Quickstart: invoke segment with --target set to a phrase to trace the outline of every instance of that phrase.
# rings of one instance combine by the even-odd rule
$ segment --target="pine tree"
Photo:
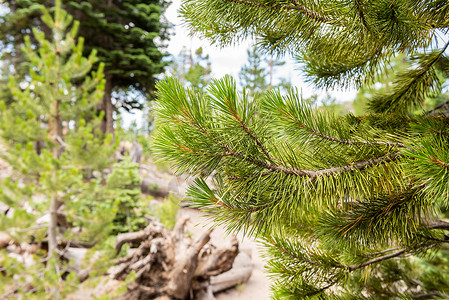
[[[104,97],[100,104],[101,109],[105,112],[102,130],[113,133],[113,97],[116,105],[128,110],[135,108],[141,109],[143,105],[137,99],[136,92],[148,99],[152,98],[156,76],[162,73],[167,63],[162,60],[165,55],[162,51],[164,42],[168,39],[168,22],[161,17],[168,3],[163,0],[146,1],[138,0],[116,1],[68,1],[63,1],[65,9],[80,22],[79,34],[85,38],[84,55],[88,55],[93,49],[97,50],[98,59],[105,64],[105,90]],[[29,1],[21,1],[9,0],[2,2],[2,8],[5,13],[0,16],[0,49],[2,49],[2,60],[17,68],[23,60],[20,50],[25,36],[30,33],[32,28],[38,27],[48,35],[50,34],[40,19],[41,12],[39,5],[51,6],[52,1],[33,0]],[[34,39],[30,40],[34,44]]]
[[[278,67],[285,65],[285,61],[283,61],[272,53],[269,56],[263,55],[258,51],[256,46],[254,46],[247,50],[247,63],[240,69],[239,76],[241,86],[248,89],[252,94],[257,93],[261,93],[273,88],[278,88],[285,91],[293,87],[290,81],[284,77],[280,77],[277,84],[274,84],[274,75]]]
[[[172,163],[180,172],[199,176],[188,192],[191,201],[231,232],[241,232],[261,239],[266,247],[269,271],[273,276],[273,296],[277,299],[379,299],[449,298],[449,281],[445,266],[449,224],[446,219],[449,196],[449,118],[444,103],[427,112],[422,111],[425,98],[440,93],[442,84],[437,72],[449,72],[446,53],[449,6],[447,1],[290,1],[261,1],[185,0],[181,12],[193,31],[214,43],[229,45],[247,37],[256,38],[261,49],[297,55],[310,81],[321,87],[347,87],[375,81],[392,57],[402,53],[414,61],[411,67],[398,74],[390,90],[373,98],[369,104],[370,114],[358,117],[351,115],[339,116],[324,110],[315,110],[293,90],[286,97],[274,90],[254,99],[248,94],[238,93],[235,81],[228,77],[211,82],[207,95],[196,95],[172,78],[158,84],[158,129],[154,151]],[[210,176],[215,184],[210,187],[201,176]]]
[[[190,67],[185,75],[186,80],[189,82],[191,87],[196,91],[203,91],[207,85],[210,81],[211,69],[211,63],[208,55],[203,55],[203,51],[202,47],[195,50],[195,55],[194,59],[190,54]]]
[[[0,201],[10,207],[7,215],[0,215],[0,230],[8,233],[16,243],[35,244],[40,249],[30,263],[26,264],[2,252],[0,256],[2,271],[0,278],[0,290],[10,290],[12,294],[18,292],[27,297],[59,299],[75,289],[77,280],[72,265],[62,258],[67,254],[63,248],[71,244],[84,243],[94,244],[103,242],[111,228],[117,205],[106,188],[101,185],[104,180],[105,169],[109,168],[116,145],[112,140],[112,134],[104,135],[99,127],[101,120],[92,113],[102,98],[105,81],[103,73],[104,64],[100,64],[97,70],[88,74],[98,59],[94,50],[87,58],[83,56],[83,38],[76,39],[79,24],[76,20],[72,26],[72,17],[66,11],[61,9],[61,1],[57,0],[53,16],[41,5],[42,20],[52,34],[51,40],[47,40],[44,33],[34,27],[33,36],[40,46],[35,49],[29,37],[25,37],[24,55],[30,72],[25,81],[19,83],[11,76],[9,86],[13,97],[11,103],[0,102],[0,133],[2,146],[6,148],[0,155],[12,168],[12,176],[0,182]]]
[[[191,50],[187,50],[184,46],[179,55],[175,59],[172,66],[171,75],[180,78],[181,82],[185,85],[190,87],[198,92],[203,91],[207,85],[210,81],[210,77],[212,72],[211,67],[211,63],[208,55],[203,55],[203,51],[202,47],[195,50],[195,56],[192,55]]]
[[[260,53],[259,54],[256,47],[251,47],[253,48],[247,50],[247,63],[241,69],[239,73],[239,77],[241,85],[249,90],[252,94],[266,91],[269,87],[269,83],[267,81],[268,71],[265,65],[265,60]]]

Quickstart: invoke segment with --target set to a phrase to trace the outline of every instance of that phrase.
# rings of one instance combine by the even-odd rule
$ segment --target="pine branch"
[[[233,116],[241,126],[242,128],[249,137],[254,141],[255,141],[258,146],[268,159],[271,161],[273,160],[270,155],[266,148],[265,148],[261,142],[251,131],[248,127],[237,114],[236,112],[231,111],[231,113]]]
[[[437,114],[437,110],[441,109],[442,108],[446,108],[444,109],[449,110],[448,104],[449,106],[449,100],[446,101],[436,106],[432,109],[424,113],[423,116],[425,116]]]
[[[364,27],[369,31],[370,29],[367,22],[364,10],[366,10],[366,6],[363,0],[355,0],[354,3],[358,15]]]
[[[309,170],[295,169],[288,167],[281,166],[271,163],[270,163],[246,156],[239,152],[233,152],[229,146],[225,146],[229,151],[228,156],[233,156],[237,158],[241,158],[251,163],[269,170],[281,172],[290,175],[294,175],[304,177],[315,178],[325,176],[331,176],[335,174],[349,172],[357,170],[362,171],[366,169],[377,165],[395,161],[403,157],[403,155],[398,152],[394,152],[388,155],[364,161],[359,161],[348,165],[325,169],[317,170]]]
[[[329,176],[333,175],[337,173],[350,172],[356,170],[362,171],[366,169],[377,165],[395,161],[403,157],[403,155],[398,152],[393,152],[391,154],[369,160],[356,162],[348,165],[326,169],[315,171],[309,171],[310,177]]]
[[[435,163],[439,166],[447,170],[449,170],[449,164],[442,161],[437,158],[430,156],[427,157],[431,160],[429,161],[431,161]]]
[[[321,265],[320,264],[316,262],[311,260],[304,257],[299,257],[295,254],[290,251],[289,251],[283,247],[282,247],[272,239],[269,237],[267,236],[265,237],[269,243],[277,249],[291,257],[295,259],[301,260],[311,265],[317,266]]]
[[[434,229],[449,230],[449,222],[447,222],[442,220],[438,220],[434,223],[431,224],[426,228],[430,229]]]
[[[424,298],[425,299],[430,299],[428,298],[434,299],[435,296],[439,297],[443,296],[439,291],[435,290],[430,292],[418,294],[413,296],[410,296],[414,299],[420,299]]]
[[[397,248],[390,248],[392,249],[388,249],[381,251],[376,252],[368,253],[364,255],[361,256],[365,257],[370,257],[375,256],[386,253],[399,249]]]
[[[256,2],[252,1],[242,0],[224,0],[224,1],[232,3],[242,4],[247,6],[263,8],[278,9],[295,10],[301,12],[309,18],[320,22],[329,24],[333,24],[332,19],[329,18],[311,10],[293,0],[294,5],[278,4],[269,4]]]
[[[347,266],[347,269],[352,272],[353,271],[370,265],[376,263],[403,255],[406,251],[407,250],[403,249],[387,255],[386,255],[374,258],[375,259],[372,259],[360,264],[349,266]]]
[[[440,81],[435,72],[434,66],[443,55],[449,45],[448,41],[441,50],[430,55],[422,55],[420,65],[417,69],[410,70],[403,74],[399,74],[398,79],[395,84],[396,86],[394,90],[390,95],[384,96],[379,95],[369,102],[369,107],[376,112],[398,112],[405,111],[413,107],[417,107],[422,104],[426,96],[428,96],[432,90],[435,92],[440,89]]]

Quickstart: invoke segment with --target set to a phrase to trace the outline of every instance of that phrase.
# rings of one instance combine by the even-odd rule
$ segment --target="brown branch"
[[[426,298],[437,296],[441,297],[441,293],[439,291],[435,290],[430,292],[424,293],[423,293],[412,296],[413,299],[419,299],[424,298],[428,299]]]
[[[358,269],[365,267],[372,264],[376,263],[396,257],[403,255],[406,251],[407,250],[403,249],[387,255],[386,255],[374,258],[375,259],[372,259],[360,264],[349,266],[347,266],[348,270],[351,272]]]
[[[375,256],[389,252],[399,249],[397,248],[390,248],[392,249],[387,249],[382,251],[369,253],[361,256],[365,257],[370,257]]]
[[[440,108],[444,108],[448,109],[449,101],[449,100],[446,101],[436,106],[432,109],[424,113],[424,115],[434,115],[438,109],[439,110]]]
[[[429,159],[433,162],[445,169],[449,170],[449,164],[442,161],[434,157],[430,156],[429,155]]]
[[[252,1],[242,0],[224,0],[224,1],[232,3],[242,4],[247,6],[263,8],[274,9],[296,10],[301,12],[309,18],[323,23],[330,24],[334,23],[332,19],[328,17],[322,15],[309,9],[293,0],[294,5],[276,4],[269,4],[256,2]]]
[[[274,171],[282,172],[289,175],[295,175],[297,176],[314,178],[324,176],[330,176],[337,173],[342,173],[349,172],[357,170],[362,171],[366,169],[375,165],[382,164],[394,161],[399,159],[404,156],[398,152],[394,152],[388,155],[376,158],[370,160],[355,162],[355,163],[342,166],[325,169],[317,170],[307,170],[295,169],[288,167],[280,166],[262,161],[246,156],[241,153],[235,152],[231,152],[233,157],[242,158],[247,161],[263,168]]]
[[[438,220],[434,223],[432,223],[426,228],[430,229],[434,229],[449,230],[449,222],[447,222],[442,220]]]
[[[239,118],[237,114],[233,113],[232,113],[235,119],[238,121],[242,128],[249,137],[254,141],[255,141],[258,146],[268,159],[272,161],[273,160],[267,150],[260,141],[251,131],[243,121]]]

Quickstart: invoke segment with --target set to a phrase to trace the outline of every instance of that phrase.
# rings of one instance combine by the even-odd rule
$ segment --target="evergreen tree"
[[[296,1],[260,1],[185,0],[181,12],[192,29],[212,42],[228,45],[247,37],[257,38],[259,47],[268,50],[295,54],[303,63],[310,80],[321,87],[342,87],[372,82],[383,72],[390,59],[400,53],[411,56],[414,66],[397,74],[391,89],[370,99],[370,114],[359,117],[351,115],[339,116],[324,110],[315,110],[294,91],[283,97],[278,91],[268,91],[263,98],[238,93],[235,82],[229,77],[214,81],[208,88],[208,95],[196,95],[191,91],[183,89],[177,80],[169,79],[159,84],[158,118],[160,127],[155,142],[155,152],[173,163],[180,173],[212,177],[215,186],[210,187],[202,177],[198,178],[188,191],[191,201],[231,232],[240,231],[263,240],[269,257],[268,267],[274,278],[273,297],[279,299],[374,299],[449,298],[449,279],[442,264],[446,259],[449,223],[445,218],[449,198],[449,118],[443,104],[425,113],[417,113],[427,97],[440,92],[442,84],[437,71],[448,72],[447,34],[442,42],[437,37],[448,32],[449,3],[445,1]]]
[[[211,63],[208,55],[203,56],[203,51],[202,46],[195,51],[195,59],[190,54],[190,67],[185,75],[186,80],[189,82],[191,87],[196,91],[200,91],[204,90],[207,85],[210,81],[211,69]]]
[[[241,85],[245,88],[249,90],[251,94],[258,93],[265,91],[269,88],[269,84],[267,81],[268,71],[265,65],[265,60],[259,52],[258,52],[256,47],[251,47],[253,48],[247,50],[247,63],[241,69],[239,73],[239,77]]]
[[[279,58],[275,57],[273,53],[272,53],[269,58],[268,63],[269,86],[270,89],[274,86],[273,81],[274,74],[275,72],[275,68],[285,65],[285,61],[280,60]],[[279,88],[283,88],[287,90],[292,87],[290,81],[285,78],[280,78],[280,81],[278,85]]]
[[[164,41],[168,39],[167,22],[161,17],[168,3],[163,0],[144,1],[140,0],[112,1],[72,1],[66,0],[63,7],[80,22],[79,34],[85,38],[84,56],[96,49],[99,60],[105,64],[104,72],[106,81],[104,97],[100,104],[101,109],[105,112],[102,130],[113,133],[113,97],[116,104],[125,109],[143,108],[135,95],[136,91],[146,98],[152,98],[156,76],[162,72],[166,64],[162,60],[165,55],[162,51]],[[23,1],[8,0],[2,2],[2,8],[4,12],[0,17],[0,47],[3,61],[17,68],[23,59],[20,50],[24,37],[31,32],[31,28],[40,28],[48,37],[49,33],[39,18],[41,12],[39,8],[41,4],[51,6],[52,1],[35,0]]]
[[[279,82],[275,85],[273,79],[277,67],[283,66],[285,62],[276,57],[272,53],[268,56],[263,55],[258,51],[256,46],[254,46],[247,50],[247,62],[241,69],[239,73],[240,85],[243,87],[248,89],[252,94],[264,92],[273,88],[278,88],[284,91],[286,91],[292,87],[291,81],[283,77],[279,78]]]
[[[65,252],[64,247],[71,244],[82,243],[94,244],[103,242],[110,230],[117,206],[107,189],[102,186],[105,170],[110,166],[115,147],[110,134],[106,135],[99,129],[101,119],[92,113],[102,98],[105,81],[103,73],[104,65],[100,64],[97,70],[87,75],[98,60],[95,49],[87,58],[83,56],[83,38],[76,39],[79,24],[76,20],[71,27],[72,17],[61,9],[61,1],[56,1],[53,18],[42,5],[42,20],[52,33],[51,40],[47,40],[44,33],[34,27],[33,35],[40,47],[35,48],[26,36],[23,51],[30,72],[25,81],[19,83],[11,76],[9,86],[13,97],[11,103],[0,102],[0,133],[2,146],[6,148],[0,155],[12,168],[12,176],[0,181],[0,201],[10,207],[7,215],[0,215],[0,230],[9,234],[15,242],[36,244],[37,248],[46,249],[48,244],[48,251],[40,250],[28,265],[2,252],[0,258],[2,269],[0,276],[0,290],[18,292],[24,297],[59,299],[75,289],[77,280],[71,264],[64,261]]]
[[[183,85],[191,87],[194,90],[198,92],[203,91],[207,85],[210,81],[210,76],[212,72],[211,67],[211,63],[208,55],[203,55],[203,51],[202,47],[195,50],[195,56],[192,55],[191,50],[189,52],[184,46],[180,53],[173,63],[171,72],[173,76],[180,78]]]
[[[112,234],[116,234],[126,232],[132,232],[142,230],[148,224],[144,217],[147,212],[140,204],[139,198],[141,194],[140,182],[142,181],[139,175],[139,164],[131,161],[127,158],[120,162],[115,164],[114,164],[112,173],[107,177],[106,187],[112,196],[113,201],[118,202],[118,210],[113,221],[113,225]]]

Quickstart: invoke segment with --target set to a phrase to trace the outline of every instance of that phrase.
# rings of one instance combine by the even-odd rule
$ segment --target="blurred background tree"
[[[32,43],[30,37],[24,36],[23,58],[29,72],[20,82],[11,75],[9,83],[12,99],[0,102],[0,129],[1,143],[6,149],[0,155],[12,168],[12,176],[1,180],[0,201],[9,206],[8,213],[0,215],[0,230],[9,234],[15,243],[24,243],[36,246],[35,256],[28,262],[19,261],[2,254],[1,290],[21,291],[23,297],[29,296],[52,299],[63,298],[77,287],[78,277],[74,274],[75,266],[67,261],[70,257],[64,249],[67,245],[88,244],[92,247],[96,244],[107,244],[113,221],[120,201],[112,191],[102,185],[113,159],[113,155],[119,139],[114,142],[111,134],[104,134],[100,128],[102,115],[96,117],[94,109],[102,99],[105,82],[102,62],[93,72],[91,67],[99,61],[93,49],[87,58],[83,56],[84,38],[76,39],[79,21],[71,22],[74,18],[61,8],[61,1],[57,0],[52,16],[48,10],[41,5],[42,21],[51,33],[50,38],[37,28],[33,28],[33,36],[38,46]]]
[[[64,8],[80,22],[79,35],[85,37],[84,56],[95,49],[100,61],[104,63],[105,83],[105,92],[102,100],[98,105],[98,109],[104,112],[102,124],[102,131],[113,134],[113,112],[119,107],[128,110],[135,108],[141,109],[146,101],[153,99],[154,87],[157,75],[164,72],[164,67],[168,64],[163,59],[166,55],[163,51],[169,36],[168,29],[169,25],[162,15],[169,2],[162,0],[143,1],[139,0],[113,1],[71,1],[67,0],[63,2]],[[52,1],[35,0],[27,1],[6,0],[2,2],[2,12],[0,16],[0,46],[3,68],[8,71],[1,76],[7,76],[12,73],[21,78],[29,71],[21,62],[25,59],[19,50],[24,42],[24,37],[31,33],[32,28],[39,28],[49,38],[51,33],[40,20],[41,11],[39,5],[52,6]],[[34,46],[37,41],[32,37],[31,42]]]

